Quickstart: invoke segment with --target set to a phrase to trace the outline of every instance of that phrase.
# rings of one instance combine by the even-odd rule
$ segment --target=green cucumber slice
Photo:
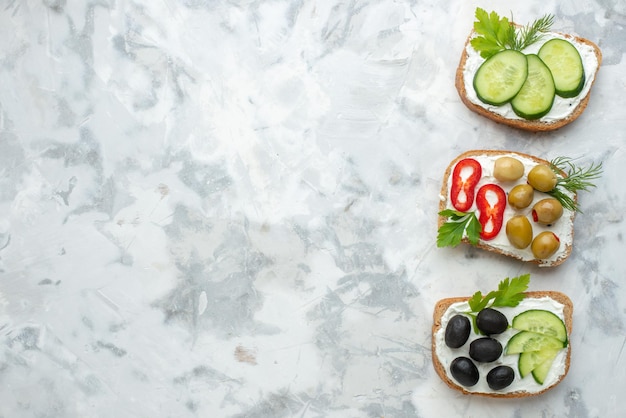
[[[547,360],[532,370],[532,375],[534,379],[537,383],[542,385],[544,383],[547,376],[552,366],[554,358]]]
[[[528,69],[527,58],[523,53],[513,50],[504,50],[497,53],[483,62],[477,71],[473,80],[473,85],[478,97],[482,102],[493,105],[498,106],[508,102],[518,94],[528,75]]]
[[[583,89],[585,82],[585,74],[582,59],[578,51],[574,45],[567,40],[555,38],[548,41],[538,50],[538,55],[550,70],[553,76],[557,95],[566,98],[576,97]]]
[[[564,323],[555,313],[545,310],[534,309],[532,310],[524,311],[513,318],[511,326],[518,330],[529,331],[547,336],[553,337],[564,343],[563,346],[567,346],[567,331]]]
[[[547,362],[551,365],[554,359],[560,350],[561,349],[545,349],[540,351],[536,351],[524,352],[520,354],[518,362],[518,369],[522,378],[526,377],[529,374],[542,364]]]
[[[512,108],[517,115],[523,118],[531,120],[538,119],[542,117],[548,113],[552,107],[555,96],[555,86],[551,71],[536,54],[527,54],[528,70],[528,75],[523,85],[518,93],[511,101]]]
[[[528,331],[520,331],[509,340],[504,350],[506,355],[534,351],[541,351],[549,349],[560,349],[566,346],[562,341],[554,337]]]

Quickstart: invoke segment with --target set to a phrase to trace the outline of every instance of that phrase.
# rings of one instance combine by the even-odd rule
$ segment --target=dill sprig
[[[563,206],[568,209],[574,211],[581,212],[575,199],[565,192],[577,193],[579,191],[587,191],[596,185],[591,181],[598,179],[602,173],[602,163],[597,164],[593,163],[588,167],[584,168],[576,166],[572,158],[564,157],[558,157],[550,161],[550,167],[557,175],[557,183],[554,189],[548,193],[553,197],[560,201]],[[563,171],[566,175],[562,176]]]
[[[554,16],[550,14],[546,14],[546,15],[536,20],[529,25],[524,26],[515,31],[510,40],[510,48],[516,50],[521,51],[532,44],[538,41],[550,28],[554,22]]]

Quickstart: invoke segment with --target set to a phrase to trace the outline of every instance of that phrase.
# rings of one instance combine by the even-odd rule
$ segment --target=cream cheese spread
[[[532,221],[532,208],[535,203],[551,196],[542,192],[534,191],[533,201],[527,208],[520,210],[514,208],[507,203],[503,221],[502,228],[496,237],[491,240],[482,242],[499,250],[507,255],[513,256],[524,261],[536,260],[530,248],[518,249],[511,245],[505,232],[507,220],[516,215],[523,215],[528,217],[533,229],[533,237],[544,231],[552,231],[560,240],[559,249],[550,257],[540,261],[539,266],[546,265],[557,260],[565,255],[567,247],[573,244],[573,212],[564,207],[562,217],[551,225],[542,225]],[[467,157],[477,160],[482,166],[482,176],[476,187],[476,191],[485,184],[494,183],[502,187],[507,195],[515,185],[526,183],[526,177],[531,169],[538,164],[535,161],[515,153],[506,153],[497,155],[477,155]],[[514,157],[524,164],[524,174],[519,180],[512,182],[499,182],[493,175],[494,164],[497,159],[504,156]],[[439,196],[443,201],[447,201],[447,208],[454,209],[449,198],[451,185],[452,169],[450,176],[447,180],[447,196]],[[477,211],[475,201],[469,211]],[[567,192],[573,199],[574,194]]]
[[[509,393],[521,391],[531,393],[538,393],[557,383],[566,372],[566,361],[568,349],[565,348],[558,353],[543,384],[536,383],[531,374],[521,379],[517,365],[520,354],[508,355],[503,354],[496,361],[488,363],[474,362],[478,368],[480,377],[478,383],[470,388],[459,385],[469,392],[478,393]],[[459,302],[451,305],[442,316],[440,329],[434,334],[436,355],[445,370],[448,377],[454,382],[456,381],[450,372],[450,364],[456,358],[462,356],[468,357],[469,346],[472,341],[483,336],[476,334],[472,329],[469,339],[462,347],[454,349],[448,347],[445,343],[445,330],[449,320],[457,314],[461,314],[471,311],[467,302]],[[506,316],[510,324],[515,316],[520,313],[532,309],[549,310],[564,320],[564,305],[548,297],[536,298],[527,297],[516,307],[502,307],[495,308]],[[511,385],[501,390],[495,391],[489,387],[486,380],[487,373],[493,368],[500,365],[510,366],[515,372],[515,379]],[[492,336],[500,342],[504,348],[509,339],[519,331],[510,328],[501,334]]]
[[[554,102],[550,112],[539,120],[545,122],[551,122],[561,120],[566,118],[572,114],[580,102],[588,93],[593,83],[599,64],[594,50],[592,46],[577,41],[572,37],[550,32],[546,34],[540,41],[533,44],[522,51],[524,54],[537,53],[542,45],[547,41],[554,38],[565,39],[574,45],[580,54],[583,63],[584,71],[586,77],[585,84],[580,94],[572,98],[563,98],[559,96],[555,96]],[[486,60],[474,49],[468,41],[466,47],[466,51],[468,56],[463,71],[463,79],[467,97],[471,102],[499,115],[509,119],[513,119],[522,120],[522,118],[515,114],[509,103],[499,106],[495,106],[484,103],[478,98],[473,85],[473,78],[481,64]]]

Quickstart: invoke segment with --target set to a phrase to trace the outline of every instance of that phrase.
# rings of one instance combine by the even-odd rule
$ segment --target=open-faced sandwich
[[[601,175],[601,164],[594,164],[584,169],[576,166],[572,159],[561,157],[549,161],[520,152],[488,150],[472,150],[461,154],[450,163],[444,174],[440,196],[437,243],[438,247],[455,246],[462,242],[471,244],[480,248],[543,266],[555,266],[561,264],[571,253],[574,234],[574,217],[579,210],[577,192],[593,187],[592,181]]]
[[[601,51],[595,43],[578,36],[550,31],[554,18],[549,14],[525,26],[518,25],[494,12],[489,13],[477,7],[475,25],[466,42],[456,74],[455,85],[462,101],[471,110],[494,121],[529,131],[547,131],[556,129],[570,123],[579,117],[588,104],[590,93],[602,60]]]
[[[553,291],[526,292],[531,276],[524,275],[501,281],[497,290],[484,295],[479,291],[472,296],[448,298],[438,301],[434,307],[432,335],[432,360],[436,372],[448,386],[465,394],[473,394],[491,397],[524,397],[542,394],[562,381],[570,368],[573,305],[570,299],[562,293]]]

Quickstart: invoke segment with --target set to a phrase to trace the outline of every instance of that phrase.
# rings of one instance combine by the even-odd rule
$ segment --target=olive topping
[[[548,166],[544,164],[539,164],[531,169],[528,175],[528,183],[535,189],[542,192],[548,192],[552,190],[556,187],[557,181],[556,175],[552,169]]]
[[[524,172],[524,165],[518,160],[512,157],[505,156],[499,158],[495,160],[494,167],[493,176],[498,180],[502,182],[506,182],[513,181],[517,180],[523,176]]]
[[[505,388],[509,386],[513,381],[515,377],[515,371],[510,367],[505,365],[501,365],[494,368],[489,371],[486,378],[489,387],[494,390],[500,390]]]
[[[507,221],[505,229],[509,241],[515,248],[522,249],[526,248],[531,243],[533,235],[532,225],[528,219],[522,215],[516,215]]]
[[[477,314],[476,321],[477,326],[480,331],[487,335],[499,334],[505,331],[509,326],[506,316],[499,311],[492,308],[484,308]]]
[[[464,345],[469,337],[471,329],[471,324],[469,319],[463,315],[457,314],[450,319],[445,330],[445,342],[448,347],[453,348],[458,348]]]
[[[479,372],[476,366],[469,358],[465,357],[458,357],[452,361],[450,367],[450,371],[453,377],[461,384],[468,387],[473,386],[478,382],[479,378]]]
[[[534,205],[532,209],[532,216],[534,221],[541,224],[547,225],[551,224],[557,220],[562,216],[563,212],[563,207],[561,203],[556,199],[552,198],[547,198],[541,200]]]
[[[469,354],[471,358],[478,362],[491,362],[497,360],[502,353],[503,349],[501,344],[497,339],[487,337],[475,339],[470,345]]]
[[[560,245],[560,241],[558,237],[552,232],[548,231],[544,231],[537,235],[533,240],[531,244],[531,249],[533,254],[535,258],[540,259],[544,259],[548,258],[554,254],[558,250]]]
[[[516,209],[523,209],[529,206],[533,200],[534,194],[534,189],[531,185],[527,184],[520,184],[513,187],[510,191],[508,197],[508,203]]]

